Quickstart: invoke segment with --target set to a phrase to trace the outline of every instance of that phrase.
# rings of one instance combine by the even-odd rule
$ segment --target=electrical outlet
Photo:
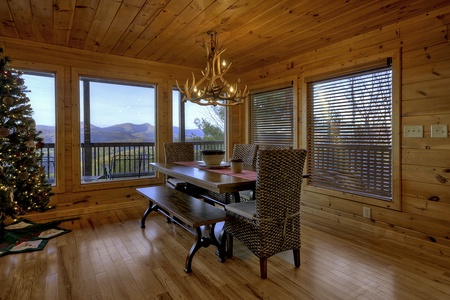
[[[447,125],[445,124],[439,124],[435,125],[431,125],[431,137],[434,138],[447,138],[448,134]]]
[[[363,217],[365,218],[369,218],[370,220],[371,216],[371,208],[367,207],[363,207]]]
[[[423,126],[421,125],[412,125],[408,126],[404,126],[404,137],[423,137]]]

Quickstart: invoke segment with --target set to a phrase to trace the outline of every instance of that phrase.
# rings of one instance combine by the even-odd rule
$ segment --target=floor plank
[[[189,274],[184,273],[185,258],[194,240],[192,235],[180,227],[167,222],[164,216],[154,213],[147,218],[147,226],[144,230],[138,226],[145,206],[87,214],[59,225],[73,231],[51,240],[43,251],[10,255],[0,258],[0,299],[186,299],[340,299],[450,299],[450,258],[437,255],[363,232],[311,218],[305,218],[302,228],[301,268],[293,267],[292,250],[268,258],[268,279],[262,280],[259,276],[259,260],[244,246],[235,239],[234,257],[223,263],[219,263],[213,247],[199,249],[192,263],[193,272]]]

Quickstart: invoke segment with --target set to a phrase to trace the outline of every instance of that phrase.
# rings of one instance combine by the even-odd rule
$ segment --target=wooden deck
[[[281,254],[269,259],[269,277],[263,281],[259,276],[259,263],[257,258],[236,240],[234,256],[221,265],[214,254],[215,248],[207,248],[197,254],[192,273],[186,274],[180,266],[184,263],[185,256],[178,254],[187,252],[192,244],[193,236],[177,225],[166,223],[166,218],[159,214],[148,215],[146,229],[140,229],[140,220],[147,205],[86,214],[81,219],[60,224],[63,228],[73,229],[70,233],[51,240],[43,251],[0,257],[0,299],[178,299],[384,299],[450,299],[450,258],[439,256],[355,230],[321,220],[308,214],[303,214],[301,265],[299,269],[294,268],[290,252]]]

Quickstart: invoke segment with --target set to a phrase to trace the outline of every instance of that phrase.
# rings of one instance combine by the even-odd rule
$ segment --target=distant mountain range
[[[146,123],[142,124],[124,123],[105,127],[98,127],[94,125],[91,125],[91,141],[99,143],[108,142],[155,142],[155,128],[153,125]],[[36,129],[43,132],[41,135],[46,143],[55,143],[55,126],[36,125]],[[200,129],[188,129],[186,132],[186,139],[197,137],[203,138],[204,134]],[[174,126],[174,138],[178,138],[179,134],[179,128]],[[84,129],[82,123],[79,130],[82,134],[81,142],[84,143],[84,134],[83,136]]]

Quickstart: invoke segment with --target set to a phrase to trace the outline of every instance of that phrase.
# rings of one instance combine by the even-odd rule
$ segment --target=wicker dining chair
[[[235,159],[242,159],[243,161],[243,165],[255,167],[256,163],[256,159],[258,150],[258,145],[254,144],[235,144],[234,146],[232,158]]]
[[[232,159],[243,159],[243,165],[255,167],[256,163],[256,157],[258,149],[258,145],[254,144],[235,144],[233,150]],[[229,194],[220,194],[216,192],[205,190],[201,191],[201,196],[208,201],[223,205],[230,203],[234,198]],[[240,197],[240,201],[246,201],[252,198],[252,191],[239,191]]]
[[[252,167],[256,167],[256,161],[257,153],[259,149],[259,144],[235,144],[234,147],[232,159],[243,159],[243,165],[251,166]],[[239,192],[241,201],[247,201],[252,199],[254,191],[252,190],[248,190],[244,191]]]
[[[173,143],[164,143],[164,153],[165,163],[171,163],[181,161],[194,161],[194,144],[185,142],[175,142]],[[183,181],[169,176],[167,176],[166,181],[166,185],[172,188],[182,191],[186,191],[187,184]]]
[[[260,260],[260,275],[263,279],[267,278],[267,259],[277,253],[293,249],[295,267],[300,267],[300,205],[303,169],[307,151],[302,149],[292,150],[259,150],[257,161],[257,178],[255,190],[255,201],[250,201],[230,204],[225,206],[225,210],[236,218],[225,223],[225,229],[227,233],[243,242]]]
[[[264,144],[257,144],[258,146],[258,150],[290,150],[294,148],[292,146],[282,145]]]

